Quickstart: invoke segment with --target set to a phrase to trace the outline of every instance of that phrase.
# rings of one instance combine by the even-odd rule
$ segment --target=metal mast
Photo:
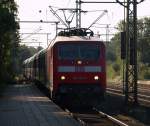
[[[81,0],[76,0],[76,28],[81,28]]]
[[[136,0],[127,0],[127,18],[126,33],[127,31],[126,38],[126,47],[127,51],[126,56],[126,75],[125,80],[126,78],[125,85],[125,101],[126,103],[130,100],[135,103],[137,103],[137,4]]]
[[[138,79],[137,70],[137,4],[144,1],[144,0],[139,1],[141,2],[137,2],[137,0],[127,0],[127,6],[126,4],[127,11],[127,15],[126,22],[127,20],[126,29],[126,51],[127,49],[126,58],[126,67],[125,88],[125,102],[128,103],[130,101],[136,104],[138,103],[137,92],[137,77]]]

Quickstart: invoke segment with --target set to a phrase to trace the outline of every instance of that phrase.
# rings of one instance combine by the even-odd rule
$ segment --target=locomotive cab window
[[[96,44],[85,43],[79,44],[73,44],[67,43],[65,44],[60,44],[58,47],[58,58],[61,60],[75,60],[79,59],[84,60],[98,60],[100,57],[100,46]]]

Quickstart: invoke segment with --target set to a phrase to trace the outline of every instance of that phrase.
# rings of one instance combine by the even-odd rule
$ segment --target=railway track
[[[128,126],[127,124],[107,114],[103,112],[98,110],[99,109],[93,108],[92,109],[88,110],[90,109],[86,110],[71,110],[65,109],[65,111],[67,111],[72,117],[78,121],[79,121],[82,126]]]
[[[150,105],[150,91],[148,89],[144,89],[138,88],[138,98],[139,102],[143,104]],[[123,92],[122,87],[119,87],[112,86],[108,87],[106,92],[110,94],[118,95],[124,97],[124,93]]]

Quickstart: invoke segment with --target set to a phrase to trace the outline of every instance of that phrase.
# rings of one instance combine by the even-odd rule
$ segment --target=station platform
[[[0,98],[0,126],[80,126],[80,124],[70,116],[69,115],[67,112],[65,112],[55,104],[47,97],[39,91],[37,87],[33,85],[21,84],[23,85],[15,85],[9,86]]]

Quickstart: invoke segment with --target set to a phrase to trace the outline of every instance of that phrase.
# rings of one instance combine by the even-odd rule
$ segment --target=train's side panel
[[[49,50],[47,50],[46,55],[46,69],[47,67],[46,71],[47,81],[48,89],[50,90],[49,86],[50,84],[50,54]]]
[[[59,61],[58,62],[57,56],[58,58],[58,52],[57,45],[56,43],[53,47],[53,85],[54,83],[53,88],[55,89],[53,89],[55,93],[58,91],[59,85],[58,81],[59,81],[58,75],[57,72],[57,66],[59,65],[57,65]]]
[[[36,55],[34,60],[35,64],[35,83],[38,79],[38,74],[39,76],[38,71],[38,60]]]
[[[46,61],[46,54],[45,50],[39,54],[38,59],[38,74],[39,72],[38,77],[38,81],[45,86],[46,86],[47,77],[46,76],[46,68],[47,70]]]
[[[52,49],[51,47],[47,49],[46,59],[47,73],[46,77],[47,75],[47,87],[49,90],[51,94],[53,90],[53,47]]]

